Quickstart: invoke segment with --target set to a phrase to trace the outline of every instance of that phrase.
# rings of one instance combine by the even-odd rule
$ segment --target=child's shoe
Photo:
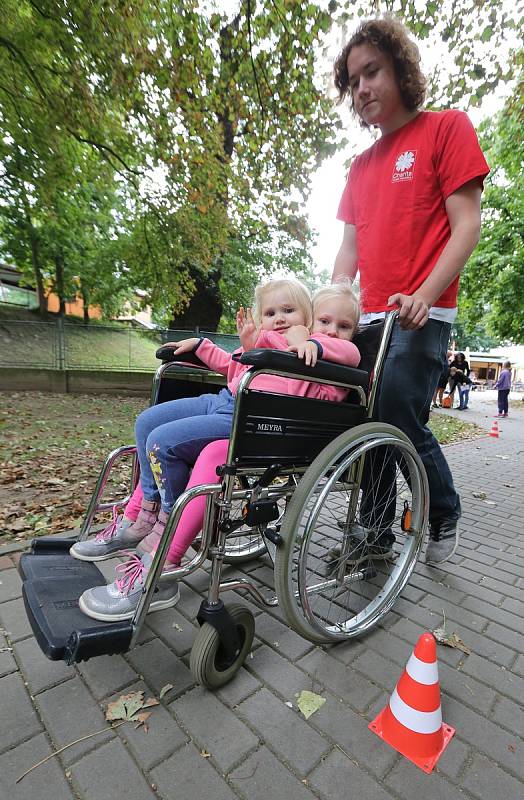
[[[142,595],[148,571],[151,565],[153,558],[151,554],[146,553],[140,558],[132,554],[130,560],[117,565],[116,573],[120,575],[113,583],[105,586],[97,586],[87,590],[82,594],[79,600],[79,607],[82,612],[93,619],[110,622],[124,621],[133,617]],[[159,583],[155,589],[149,609],[149,613],[175,606],[181,597],[177,581]],[[169,572],[171,568],[164,568],[163,573]]]
[[[142,507],[135,522],[127,519],[123,516],[118,516],[115,508],[113,512],[113,521],[102,531],[92,538],[75,543],[70,549],[70,555],[80,560],[93,562],[105,560],[111,558],[119,553],[134,549],[137,545],[153,528],[157,518],[158,508],[158,503],[151,501],[142,500]]]

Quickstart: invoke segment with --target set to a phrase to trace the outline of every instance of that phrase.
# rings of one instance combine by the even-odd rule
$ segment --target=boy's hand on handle
[[[168,342],[163,346],[170,347],[174,347],[174,355],[180,355],[184,353],[188,353],[193,352],[196,347],[200,341],[200,338],[196,337],[193,337],[188,339],[182,340],[179,342]]]
[[[312,341],[306,341],[296,345],[291,345],[288,349],[289,352],[295,352],[299,358],[304,359],[305,364],[314,368],[318,358],[318,347],[316,343]]]
[[[415,294],[411,295],[397,293],[389,297],[388,302],[388,306],[396,306],[399,311],[399,323],[401,328],[409,330],[421,329],[427,323],[429,316],[429,305]]]
[[[245,352],[254,348],[259,335],[259,330],[253,318],[251,308],[247,308],[244,312],[244,308],[240,307],[236,317],[237,331],[241,345]]]
[[[289,345],[295,347],[302,344],[307,341],[310,335],[308,328],[302,325],[296,325],[292,326],[285,331],[284,335]]]

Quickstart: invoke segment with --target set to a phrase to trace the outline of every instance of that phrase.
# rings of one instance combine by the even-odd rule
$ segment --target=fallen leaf
[[[200,753],[200,755],[204,758],[210,758],[211,756],[211,754],[205,750],[201,750]]]
[[[305,718],[306,720],[321,707],[326,702],[326,698],[307,690],[302,690],[298,696],[297,704],[299,709]]]
[[[160,691],[159,695],[159,699],[162,699],[170,690],[174,688],[173,685],[168,683],[169,684],[164,685]]]
[[[481,491],[476,491],[478,492],[473,491],[472,494],[472,496],[478,499],[486,499],[487,495],[485,492]]]
[[[471,654],[471,651],[454,631],[451,635],[444,627],[440,627],[433,630],[432,632],[436,640],[441,644],[458,649],[468,655]]]
[[[144,715],[139,713],[145,708],[160,704],[156,698],[150,698],[144,701],[144,690],[133,692],[128,694],[122,695],[114,701],[108,704],[106,712],[106,719],[110,721],[125,720],[138,722],[142,725],[152,712],[148,712]]]

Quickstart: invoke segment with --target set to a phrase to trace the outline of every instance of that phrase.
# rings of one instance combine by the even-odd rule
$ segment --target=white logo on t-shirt
[[[392,176],[392,182],[399,182],[413,179],[414,175],[414,168],[417,150],[407,150],[397,156]]]

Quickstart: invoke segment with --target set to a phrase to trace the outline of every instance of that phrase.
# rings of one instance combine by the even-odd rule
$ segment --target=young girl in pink
[[[293,325],[287,325],[278,306],[289,307],[289,297],[279,297],[280,287],[275,290],[274,283],[257,289],[255,314],[239,312],[238,328],[243,350],[261,347],[293,351],[308,364],[314,365],[318,357],[356,367],[360,359],[357,349],[350,341],[358,323],[359,311],[358,302],[349,285],[340,284],[318,291],[313,302],[313,322],[311,335],[306,326],[295,320]],[[118,577],[115,583],[85,591],[80,600],[80,608],[92,618],[110,621],[116,621],[132,617],[139,600],[146,572],[151,563],[153,552],[163,530],[156,526],[137,547],[142,557],[133,556],[129,562],[117,566]],[[168,571],[179,565],[184,554],[201,528],[206,497],[193,499],[184,511],[168,553],[164,570]],[[268,391],[340,401],[347,395],[346,391],[340,388],[276,376],[260,376],[251,384],[256,388]],[[200,358],[210,367],[227,375],[231,392],[235,392],[240,378],[247,368],[231,360],[231,356],[205,340],[186,340],[177,345],[177,353],[196,349]],[[226,460],[228,441],[223,439],[208,444],[197,460],[187,487],[216,481],[216,467]],[[160,584],[149,611],[159,610],[174,605],[179,597],[177,584],[173,581]],[[168,496],[166,486],[170,479],[170,469],[153,448],[150,455],[161,498]],[[165,508],[165,520],[171,510],[169,506]],[[128,506],[125,517],[134,512]]]

